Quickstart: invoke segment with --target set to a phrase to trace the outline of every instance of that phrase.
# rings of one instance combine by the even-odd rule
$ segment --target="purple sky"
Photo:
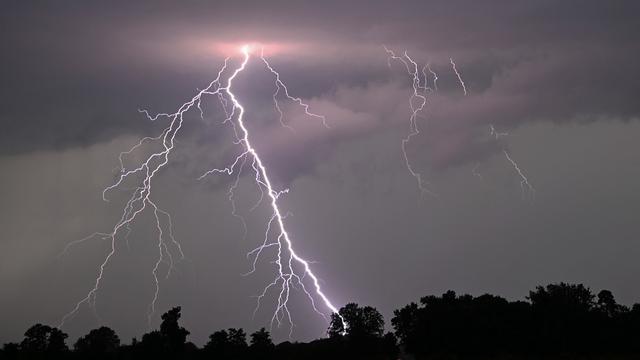
[[[277,186],[292,189],[282,200],[283,210],[294,214],[286,221],[299,253],[312,260],[325,290],[338,306],[352,301],[377,307],[389,321],[393,310],[422,296],[452,290],[477,294],[488,292],[520,300],[536,285],[559,281],[582,282],[594,289],[609,288],[623,304],[640,301],[639,275],[640,151],[638,42],[640,5],[634,1],[409,1],[239,2],[125,1],[113,3],[73,2],[28,4],[10,1],[0,14],[1,31],[0,182],[0,342],[15,341],[35,321],[55,325],[91,287],[100,261],[109,245],[98,240],[77,246],[61,259],[56,256],[68,242],[111,227],[120,213],[125,192],[114,192],[112,203],[101,202],[101,190],[113,182],[119,154],[145,136],[156,135],[166,123],[148,121],[136,110],[173,111],[214,78],[231,44],[261,42],[292,93],[308,101],[313,111],[327,116],[328,130],[290,104],[283,107],[295,134],[281,127],[272,105],[273,78],[256,57],[238,77],[234,90],[247,109],[246,122]],[[174,217],[174,229],[187,258],[161,286],[158,312],[180,304],[191,341],[202,344],[210,333],[221,328],[242,326],[251,331],[268,324],[273,304],[268,300],[253,319],[254,297],[272,277],[272,264],[261,262],[259,272],[249,277],[241,276],[251,267],[244,254],[262,241],[266,213],[248,211],[258,195],[249,175],[240,180],[238,211],[247,216],[248,236],[243,240],[241,224],[232,215],[226,192],[230,179],[223,177],[196,181],[202,172],[225,163],[234,155],[229,128],[218,124],[225,118],[212,99],[203,122],[195,112],[189,115],[169,165],[160,173],[153,194]],[[154,289],[150,272],[155,259],[152,217],[146,214],[133,228],[128,250],[123,240],[99,292],[95,308],[103,323],[115,329],[125,341],[146,331],[146,310]],[[422,196],[404,164],[400,144],[409,127],[410,79],[397,61],[389,67],[383,45],[431,67],[438,75],[438,89],[418,122],[421,132],[407,148],[409,158],[437,196]],[[295,340],[321,337],[327,325],[298,293],[292,301]],[[73,338],[100,324],[90,309],[85,308],[64,328]],[[521,194],[519,177],[502,151],[511,153],[536,189],[535,200]],[[470,93],[464,97],[448,59],[454,58]],[[489,135],[490,124],[511,135],[496,140]],[[273,329],[276,340],[285,339],[289,329]]]

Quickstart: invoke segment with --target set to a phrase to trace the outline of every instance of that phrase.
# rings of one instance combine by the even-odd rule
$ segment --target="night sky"
[[[329,129],[284,100],[285,120],[296,132],[281,127],[272,104],[274,78],[254,56],[234,83],[234,91],[246,109],[245,120],[277,189],[291,188],[280,202],[297,252],[310,260],[325,292],[338,307],[350,302],[374,306],[389,320],[394,310],[425,295],[451,290],[478,295],[487,292],[522,300],[534,286],[559,281],[583,283],[595,290],[609,288],[623,305],[639,301],[640,128],[639,5],[638,1],[415,1],[332,1],[306,2],[264,1],[4,2],[0,17],[0,311],[0,342],[15,341],[35,322],[56,325],[92,287],[100,263],[111,246],[99,238],[77,245],[59,257],[66,244],[97,231],[108,231],[119,218],[131,184],[111,193],[109,203],[102,202],[102,190],[118,177],[118,155],[146,136],[158,136],[167,120],[148,121],[137,109],[171,113],[213,79],[227,55],[234,67],[243,59],[238,49],[243,43],[260,43],[292,93],[308,102],[312,111],[326,116]],[[230,127],[221,124],[225,116],[211,97],[202,120],[197,112],[189,113],[170,160],[154,182],[153,199],[173,216],[174,232],[186,255],[167,280],[163,275],[153,326],[158,326],[160,314],[173,306],[182,305],[183,323],[195,344],[202,344],[214,330],[242,326],[250,332],[270,323],[276,293],[271,293],[253,318],[256,297],[274,275],[270,256],[263,257],[255,274],[243,276],[252,266],[245,254],[261,242],[269,215],[264,209],[249,211],[259,196],[250,173],[241,178],[236,195],[238,213],[246,217],[247,236],[226,197],[234,177],[216,176],[198,181],[198,176],[212,167],[226,165],[236,154]],[[158,252],[153,216],[145,212],[134,225],[127,242],[119,236],[117,253],[108,267],[93,310],[86,306],[62,328],[73,339],[104,323],[118,332],[124,342],[147,331],[147,308],[153,295],[152,269]],[[422,196],[404,163],[400,143],[409,130],[410,78],[399,62],[388,64],[383,45],[430,66],[438,75],[438,88],[418,122],[421,132],[407,148],[409,158],[435,195]],[[321,338],[328,326],[299,292],[291,298],[295,340]],[[507,150],[535,188],[535,195],[521,190],[519,176],[503,154]],[[470,93],[464,97],[448,59],[453,57]],[[289,328],[273,328],[275,340],[286,340]],[[490,125],[510,135],[497,140],[489,134]],[[136,153],[127,160],[130,166],[143,157]]]

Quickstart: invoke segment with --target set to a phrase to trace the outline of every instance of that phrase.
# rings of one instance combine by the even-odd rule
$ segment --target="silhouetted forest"
[[[391,323],[394,332],[386,332],[383,316],[373,307],[349,303],[338,311],[348,324],[345,330],[339,316],[333,313],[326,338],[304,343],[283,342],[275,346],[267,330],[263,328],[249,335],[241,327],[217,331],[209,336],[209,341],[201,348],[188,341],[189,331],[180,326],[181,307],[176,307],[163,314],[160,328],[143,335],[141,340],[133,339],[130,344],[124,346],[116,333],[108,327],[97,328],[82,336],[70,348],[66,341],[68,336],[59,329],[39,323],[27,329],[21,342],[5,344],[0,352],[0,359],[195,359],[372,359],[636,359],[640,359],[640,303],[630,308],[618,304],[610,291],[602,290],[596,295],[582,285],[559,283],[537,288],[529,293],[525,301],[509,301],[501,297],[487,294],[481,296],[459,295],[451,290],[440,296],[426,296],[395,311]]]

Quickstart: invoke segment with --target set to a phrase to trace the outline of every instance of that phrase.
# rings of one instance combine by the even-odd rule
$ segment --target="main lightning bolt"
[[[249,163],[254,172],[256,184],[262,195],[252,209],[256,208],[262,201],[266,192],[272,214],[266,228],[264,240],[260,246],[248,253],[247,257],[253,257],[251,273],[255,271],[257,261],[264,250],[273,247],[277,249],[276,262],[277,274],[273,281],[267,285],[257,299],[256,312],[262,300],[273,287],[278,289],[277,305],[270,323],[280,325],[286,319],[290,325],[290,336],[293,329],[293,321],[288,305],[292,288],[299,287],[309,300],[314,311],[327,319],[326,315],[315,306],[317,299],[340,318],[344,329],[347,325],[321,287],[319,278],[311,269],[310,262],[299,255],[294,249],[292,241],[285,227],[285,217],[278,205],[278,198],[289,190],[275,190],[268,175],[266,166],[251,142],[249,131],[244,122],[245,109],[232,91],[232,85],[238,74],[244,70],[249,61],[252,48],[246,45],[241,48],[243,59],[240,65],[234,69],[224,85],[222,78],[227,69],[229,58],[225,59],[224,64],[213,81],[173,113],[162,113],[151,116],[147,110],[140,110],[151,122],[163,118],[169,119],[169,125],[156,137],[145,137],[130,149],[120,154],[120,174],[115,183],[103,190],[103,200],[108,201],[106,196],[108,192],[121,186],[124,181],[135,176],[142,176],[142,181],[134,190],[124,208],[121,216],[109,233],[97,232],[85,238],[69,243],[62,252],[67,253],[69,247],[96,237],[110,240],[110,250],[101,263],[94,284],[85,297],[78,301],[73,309],[62,318],[59,327],[78,312],[84,303],[95,309],[96,297],[106,269],[116,252],[116,240],[121,231],[126,230],[125,239],[131,230],[130,226],[141,213],[148,209],[152,210],[158,235],[157,242],[158,256],[151,273],[156,287],[147,313],[150,325],[159,293],[159,271],[162,263],[168,262],[167,278],[174,266],[174,256],[171,251],[176,251],[180,259],[184,259],[184,254],[180,245],[174,238],[171,217],[167,212],[158,207],[151,197],[152,179],[169,162],[169,156],[175,145],[175,139],[182,126],[185,114],[195,106],[203,119],[202,103],[204,95],[217,97],[227,118],[222,122],[231,124],[235,137],[234,144],[242,147],[240,153],[230,165],[224,168],[214,168],[203,174],[199,180],[215,173],[235,174],[235,180],[228,190],[233,215],[241,218],[246,233],[246,223],[236,212],[234,193],[244,168]],[[278,95],[282,92],[287,99],[296,103],[303,108],[306,115],[320,119],[327,128],[325,117],[309,111],[309,106],[300,98],[292,96],[278,73],[261,53],[260,58],[275,77],[276,90],[273,94],[273,100],[281,125],[290,128],[284,121],[284,114],[278,102]],[[163,149],[150,155],[137,167],[130,170],[125,167],[123,158],[151,142],[160,142]],[[274,240],[269,240],[274,224],[278,232]],[[311,290],[305,284],[306,277],[310,279]]]
[[[284,217],[278,205],[278,199],[285,191],[276,191],[273,187],[264,164],[258,153],[251,143],[249,133],[243,118],[245,110],[231,91],[232,82],[240,72],[244,70],[250,58],[250,49],[247,45],[241,49],[245,57],[242,63],[229,77],[227,86],[220,89],[225,91],[233,104],[232,115],[237,111],[236,122],[241,131],[239,142],[243,147],[243,152],[237,156],[231,165],[223,169],[213,169],[200,176],[203,178],[212,173],[233,173],[240,163],[245,162],[247,158],[251,159],[257,185],[266,191],[272,211],[272,215],[267,225],[264,241],[261,245],[247,254],[249,256],[254,256],[253,266],[249,274],[255,271],[256,262],[264,249],[271,247],[277,247],[277,257],[275,261],[277,268],[277,274],[274,280],[266,286],[264,290],[258,297],[257,310],[260,305],[260,301],[272,287],[279,288],[276,310],[272,317],[271,323],[277,322],[279,326],[285,317],[293,327],[292,317],[288,306],[292,285],[299,285],[309,299],[314,310],[319,314],[326,318],[324,314],[317,309],[314,298],[303,282],[305,276],[311,278],[314,292],[332,312],[337,314],[338,310],[323,292],[320,285],[318,277],[311,271],[310,263],[295,252],[290,236],[286,230],[284,222]],[[285,126],[283,119],[283,113],[277,101],[277,95],[282,88],[286,97],[302,106],[306,114],[310,116],[320,118],[326,127],[326,122],[323,116],[309,112],[309,105],[304,103],[300,98],[291,96],[285,84],[280,80],[280,76],[261,54],[261,58],[267,67],[276,77],[277,91],[273,94],[274,104],[280,116],[280,122]],[[278,233],[275,241],[269,242],[269,237],[274,221],[277,225]],[[293,267],[296,262],[302,269],[302,274],[298,274]],[[342,318],[344,329],[346,325]]]

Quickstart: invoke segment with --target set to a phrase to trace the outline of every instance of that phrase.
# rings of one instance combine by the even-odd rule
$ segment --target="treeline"
[[[460,295],[450,290],[441,296],[428,296],[395,311],[391,323],[394,331],[385,333],[384,318],[375,308],[351,303],[341,308],[339,314],[333,314],[326,338],[304,343],[283,342],[275,346],[268,331],[263,328],[247,336],[244,330],[232,328],[215,332],[209,336],[209,341],[201,348],[188,341],[189,331],[179,325],[181,307],[176,307],[163,314],[160,328],[143,335],[140,341],[134,338],[130,344],[123,345],[115,332],[106,326],[98,328],[81,337],[69,348],[66,342],[68,336],[59,329],[39,324],[34,325],[26,331],[22,342],[5,344],[0,352],[0,358],[7,359],[219,359],[225,360],[260,359],[369,359],[373,360],[418,359],[634,359],[640,358],[640,303],[630,308],[618,304],[610,291],[604,289],[595,295],[585,286],[560,283],[537,288],[529,293],[525,301],[511,301],[489,294],[480,296]]]

